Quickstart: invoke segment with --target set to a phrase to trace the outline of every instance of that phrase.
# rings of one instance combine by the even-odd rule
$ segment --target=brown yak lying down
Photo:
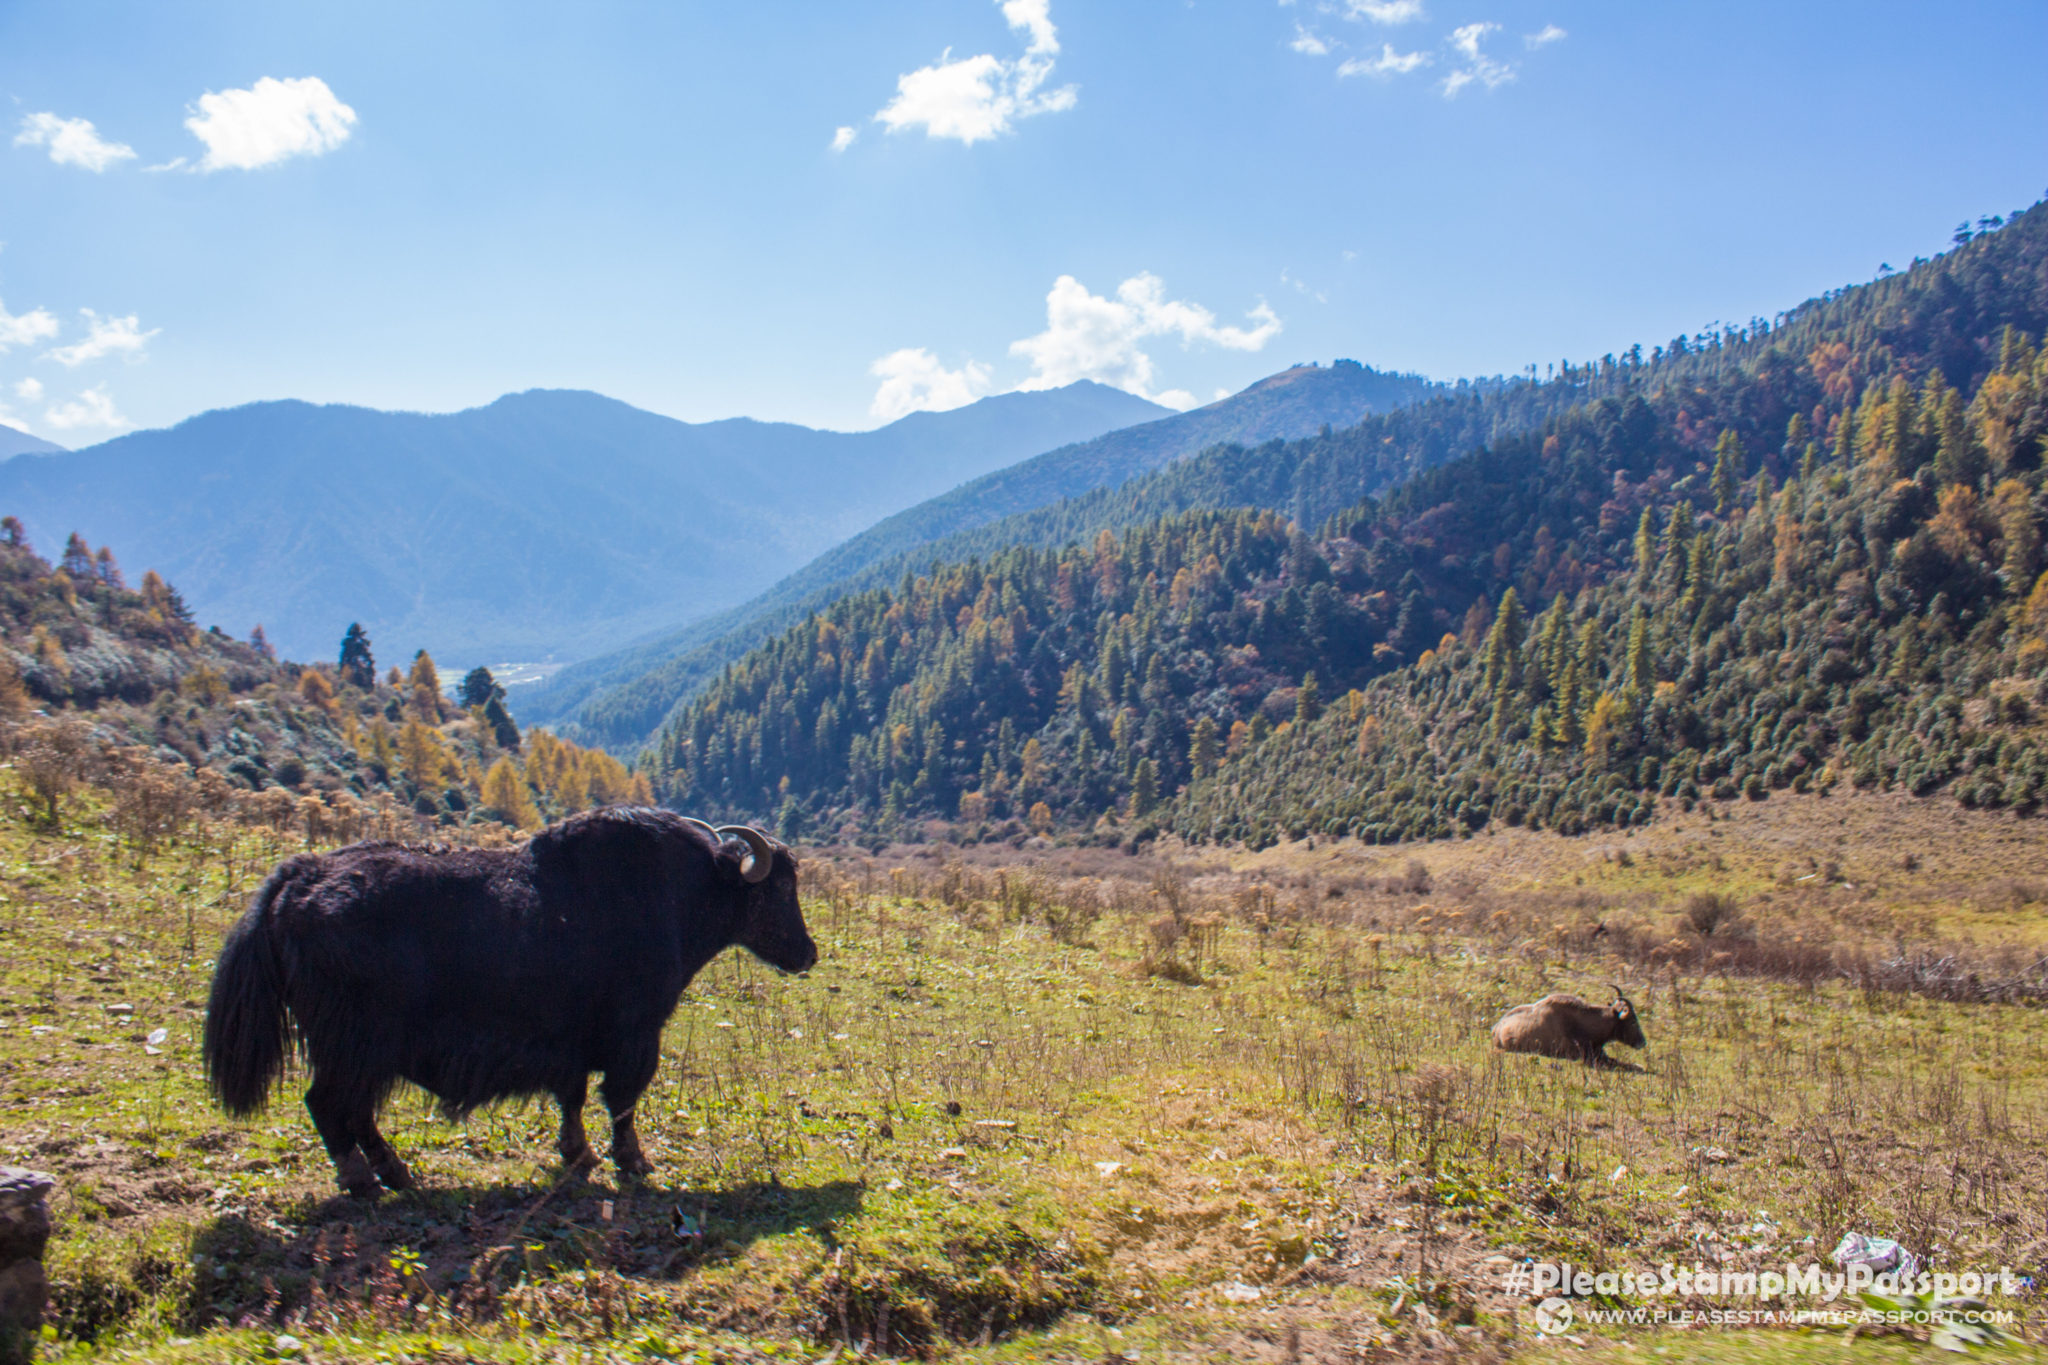
[[[1491,1031],[1494,1045],[1502,1050],[1579,1060],[1592,1065],[1619,1065],[1603,1051],[1608,1042],[1618,1042],[1639,1050],[1647,1045],[1635,1010],[1617,986],[1613,1003],[1598,1007],[1572,995],[1554,994],[1534,1003],[1517,1006],[1507,1012]]]

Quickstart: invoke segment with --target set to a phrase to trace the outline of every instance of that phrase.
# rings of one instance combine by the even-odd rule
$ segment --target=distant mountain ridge
[[[534,390],[453,414],[403,413],[284,400],[204,413],[168,429],[132,433],[84,450],[29,454],[0,463],[0,511],[21,517],[35,543],[54,548],[72,531],[118,547],[133,572],[152,567],[174,582],[203,621],[243,634],[259,622],[289,656],[327,658],[348,622],[360,619],[384,653],[405,657],[424,646],[450,665],[590,654],[745,600],[822,550],[907,505],[1027,456],[1161,415],[1163,407],[1085,380],[1058,390],[1000,395],[945,413],[917,413],[872,432],[840,433],[741,418],[690,425],[589,392]]]
[[[993,525],[1075,498],[1110,490],[1212,448],[1312,436],[1325,427],[1349,428],[1369,416],[1406,407],[1452,389],[1412,374],[1387,373],[1342,358],[1327,366],[1295,365],[1212,404],[1072,444],[979,477],[886,519],[826,552],[760,596],[740,606],[608,655],[574,665],[540,685],[517,690],[514,706],[537,723],[568,724],[590,741],[626,749],[649,738],[671,708],[690,694],[731,657],[840,593],[941,547],[957,552],[957,542]]]
[[[66,448],[0,422],[0,460],[6,460],[18,455],[63,453]]]

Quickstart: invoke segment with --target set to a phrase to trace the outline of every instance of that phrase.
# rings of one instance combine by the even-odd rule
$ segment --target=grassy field
[[[1529,1256],[1615,1269],[1669,1261],[1755,1269],[1824,1255],[1846,1229],[1894,1235],[1944,1268],[2003,1264],[2040,1278],[2048,1258],[2048,1015],[2037,825],[1883,798],[1777,799],[1670,817],[1630,836],[1570,839],[1517,832],[1405,849],[1296,844],[1253,855],[1170,849],[1139,857],[1051,847],[904,848],[875,857],[806,852],[806,905],[823,961],[802,979],[727,954],[684,997],[640,1125],[658,1174],[640,1186],[565,1180],[553,1162],[553,1112],[541,1103],[446,1124],[414,1093],[395,1100],[385,1127],[423,1187],[370,1204],[344,1199],[293,1092],[249,1125],[226,1122],[205,1102],[196,1046],[213,949],[261,875],[303,837],[191,811],[165,823],[126,819],[119,793],[83,788],[50,825],[25,796],[0,798],[0,1158],[56,1174],[51,1359],[639,1361],[921,1357],[971,1361],[1511,1359],[1878,1360],[1938,1357],[1922,1331],[1581,1327],[1546,1337],[1505,1277]],[[1610,1072],[1490,1051],[1486,1029],[1505,1007],[1563,988],[1603,999],[1610,981],[1630,990],[1652,1045]],[[1997,1359],[2045,1359],[2040,1301],[2021,1294],[2019,1336]]]

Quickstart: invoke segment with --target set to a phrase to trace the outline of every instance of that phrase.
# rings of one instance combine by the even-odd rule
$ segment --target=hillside
[[[360,619],[376,638],[430,649],[459,664],[580,656],[744,600],[827,546],[974,473],[1159,414],[1163,408],[1088,382],[1055,391],[997,396],[949,413],[918,413],[871,433],[838,433],[739,419],[692,426],[586,392],[531,391],[463,412],[433,416],[281,401],[206,413],[170,429],[133,433],[82,451],[13,459],[0,466],[0,502],[46,544],[79,529],[155,566],[183,586],[198,616],[243,632],[259,621],[287,654],[324,658],[348,622]]]
[[[583,750],[539,729],[522,736],[484,673],[469,690],[483,694],[472,709],[445,698],[433,659],[423,652],[379,674],[368,638],[349,667],[281,662],[261,632],[247,642],[197,627],[182,594],[152,569],[131,589],[115,554],[72,535],[54,567],[34,550],[17,518],[0,518],[0,750],[11,755],[18,787],[53,829],[64,824],[68,794],[93,782],[117,790],[113,818],[154,824],[195,806],[307,831],[380,829],[388,835],[468,827],[490,838],[609,800],[652,799],[646,781],[603,752]]]
[[[1508,436],[1324,521],[1249,510],[1185,511],[1057,549],[1024,546],[845,599],[736,664],[675,719],[659,745],[657,783],[673,800],[747,811],[821,833],[868,834],[938,817],[971,834],[1061,828],[1120,838],[1168,827],[1189,838],[1264,841],[1310,831],[1392,840],[1530,820],[1569,829],[1644,819],[1660,795],[1682,801],[1856,783],[2030,810],[2046,781],[2036,719],[2048,663],[2041,436],[2048,431],[2048,366],[2035,348],[2048,324],[2048,210],[2039,209],[1907,272],[1805,304],[1780,320],[1569,369],[1556,383],[1582,399],[1528,433]],[[1303,511],[1326,507],[1357,436],[1334,432],[1287,454],[1333,473]]]
[[[1206,450],[1219,449],[1215,463],[1231,467],[1242,460],[1244,447],[1312,434],[1325,427],[1350,428],[1373,413],[1395,412],[1446,390],[1412,375],[1387,374],[1342,359],[1329,366],[1298,365],[1201,409],[1132,427],[1056,450],[981,477],[882,521],[827,552],[746,604],[619,653],[579,664],[520,694],[522,710],[610,748],[631,749],[649,740],[668,714],[724,665],[805,614],[848,592],[899,579],[906,570],[996,546],[1033,541],[1042,533],[1040,511],[1148,482],[1146,476]],[[1477,392],[1464,384],[1455,393]]]

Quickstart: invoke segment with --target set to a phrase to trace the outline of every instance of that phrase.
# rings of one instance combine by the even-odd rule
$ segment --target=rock
[[[14,1167],[0,1167],[0,1365],[22,1365],[29,1360],[39,1332],[47,1296],[47,1285],[41,1261],[51,1228],[46,1199],[55,1181],[47,1174]]]

